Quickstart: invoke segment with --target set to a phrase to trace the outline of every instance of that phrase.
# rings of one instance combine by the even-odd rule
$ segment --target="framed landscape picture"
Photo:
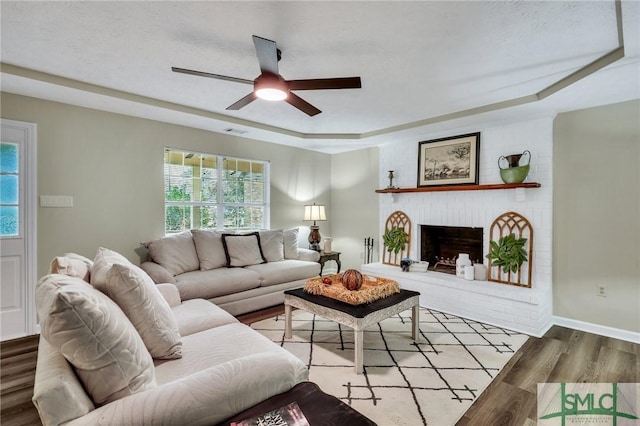
[[[419,142],[418,171],[418,187],[451,185],[472,184],[478,184],[479,174],[480,132],[468,134],[432,140]]]

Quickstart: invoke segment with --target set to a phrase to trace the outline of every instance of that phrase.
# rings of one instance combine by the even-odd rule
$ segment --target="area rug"
[[[252,327],[300,358],[309,368],[309,380],[316,383],[325,392],[337,397],[382,426],[403,425],[411,426],[422,425],[441,426],[454,425],[527,339],[526,335],[425,308],[420,309],[420,325],[421,341],[417,343],[411,339],[411,310],[405,311],[368,328],[364,334],[364,374],[358,375],[354,373],[352,329],[301,310],[293,311],[293,335],[291,339],[284,339],[284,315],[254,323]]]

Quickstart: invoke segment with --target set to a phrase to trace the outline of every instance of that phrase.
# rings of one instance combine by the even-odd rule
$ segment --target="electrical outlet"
[[[607,289],[606,285],[601,284],[597,286],[597,295],[602,297],[606,297],[607,295]]]

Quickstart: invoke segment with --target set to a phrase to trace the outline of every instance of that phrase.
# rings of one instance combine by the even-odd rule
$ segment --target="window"
[[[166,148],[164,158],[165,220],[165,233],[175,233],[191,229],[266,229],[269,224],[269,195],[268,162],[234,158],[209,154],[182,151]]]
[[[0,144],[0,237],[15,237],[20,235],[19,210],[20,206],[19,199],[19,145],[14,143],[2,142]]]

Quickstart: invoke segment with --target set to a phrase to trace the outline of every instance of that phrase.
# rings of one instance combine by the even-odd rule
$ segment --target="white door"
[[[0,340],[6,340],[36,333],[36,318],[34,298],[34,292],[36,276],[36,169],[36,125],[8,120],[2,120],[0,138]]]

